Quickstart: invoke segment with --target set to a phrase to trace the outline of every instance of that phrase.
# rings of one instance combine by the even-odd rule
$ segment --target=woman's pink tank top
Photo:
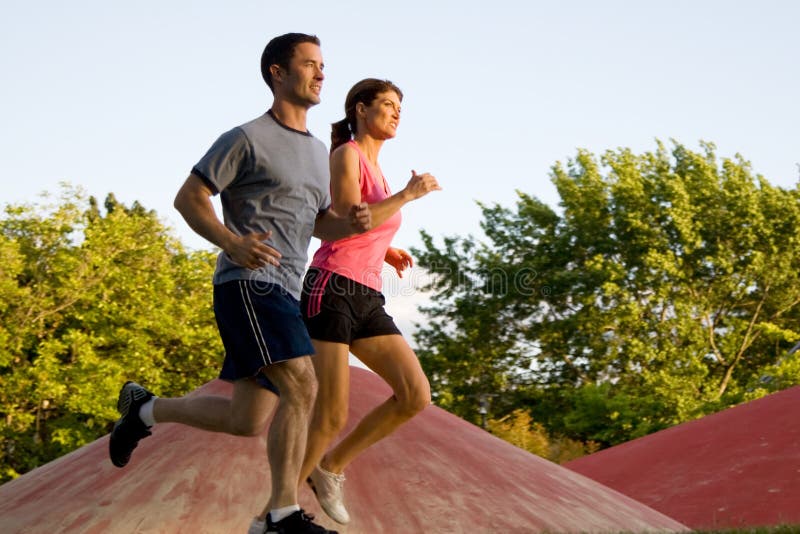
[[[324,241],[312,259],[311,266],[333,272],[379,291],[382,287],[381,272],[386,252],[401,223],[401,215],[399,210],[379,226],[364,233],[332,242]],[[355,142],[351,140],[349,144],[355,148],[359,156],[361,201],[370,204],[379,202],[391,196],[388,185],[383,175],[373,176],[368,161]]]

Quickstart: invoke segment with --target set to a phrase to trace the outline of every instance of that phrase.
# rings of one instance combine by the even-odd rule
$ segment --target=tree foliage
[[[583,441],[611,445],[800,383],[800,353],[786,354],[800,338],[800,235],[800,191],[773,187],[740,157],[718,159],[713,145],[705,142],[697,153],[676,142],[669,149],[659,142],[655,151],[637,155],[626,149],[609,151],[599,158],[583,150],[565,165],[555,164],[551,176],[561,198],[558,210],[521,191],[515,209],[484,205],[482,228],[489,241],[478,245],[472,237],[447,237],[440,246],[425,232],[417,262],[432,274],[428,287],[434,304],[422,310],[429,318],[415,336],[420,357],[432,380],[435,402],[474,421],[480,395],[492,395],[491,414],[497,418],[523,405],[552,432]]]
[[[596,451],[600,448],[596,442],[583,443],[562,436],[556,437],[551,436],[542,424],[533,421],[529,412],[521,408],[518,408],[498,419],[492,419],[488,421],[488,430],[496,436],[518,447],[560,464]]]
[[[3,422],[0,432],[0,481],[6,480],[74,449],[106,433],[117,416],[114,400],[123,381],[134,378],[164,395],[182,394],[214,377],[221,349],[213,318],[210,287],[214,258],[210,251],[187,252],[152,212],[135,203],[128,208],[109,195],[103,207],[77,190],[65,187],[56,202],[6,206],[0,226],[0,416]]]

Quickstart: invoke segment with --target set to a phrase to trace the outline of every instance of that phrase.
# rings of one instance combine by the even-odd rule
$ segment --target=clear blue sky
[[[408,0],[403,2],[142,1],[126,3],[79,1],[5,2],[0,9],[0,146],[4,183],[0,204],[30,201],[65,180],[102,199],[109,192],[157,211],[188,247],[205,247],[172,210],[172,198],[191,168],[221,132],[264,113],[272,99],[259,74],[259,58],[264,45],[273,36],[290,31],[314,33],[321,37],[327,75],[320,105],[310,111],[309,130],[327,143],[330,123],[341,118],[344,96],[351,85],[363,77],[389,77],[405,91],[403,118],[397,138],[384,145],[382,166],[394,190],[404,187],[411,170],[434,172],[444,189],[404,208],[404,224],[395,242],[402,247],[418,245],[421,227],[436,236],[480,234],[477,200],[512,205],[518,188],[556,207],[558,198],[548,176],[551,165],[574,156],[578,147],[596,152],[627,146],[638,152],[654,149],[654,140],[674,138],[696,150],[699,139],[715,142],[722,157],[740,153],[773,184],[792,188],[798,182],[800,153],[800,40],[797,36],[800,2],[790,1],[435,1]],[[407,333],[420,297],[409,285],[389,288],[390,310]]]

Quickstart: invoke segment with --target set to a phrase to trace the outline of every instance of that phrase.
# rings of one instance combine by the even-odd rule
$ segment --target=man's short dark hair
[[[273,38],[266,46],[261,57],[261,72],[264,80],[270,89],[274,91],[272,81],[271,73],[269,69],[271,65],[276,64],[288,71],[290,61],[293,56],[295,48],[299,43],[311,43],[320,46],[320,41],[317,36],[300,33],[289,33]]]

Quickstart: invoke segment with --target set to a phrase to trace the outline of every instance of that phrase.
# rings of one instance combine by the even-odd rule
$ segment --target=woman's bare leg
[[[346,425],[348,415],[349,399],[349,348],[346,344],[312,340],[316,352],[312,358],[318,382],[318,392],[309,430],[306,451],[298,483],[302,485],[319,462],[330,444]]]
[[[401,335],[385,335],[355,340],[350,349],[364,364],[380,376],[392,387],[394,395],[368,413],[349,434],[324,456],[320,463],[321,467],[333,473],[342,473],[346,466],[365,449],[391,433],[430,404],[430,386],[416,355]]]

